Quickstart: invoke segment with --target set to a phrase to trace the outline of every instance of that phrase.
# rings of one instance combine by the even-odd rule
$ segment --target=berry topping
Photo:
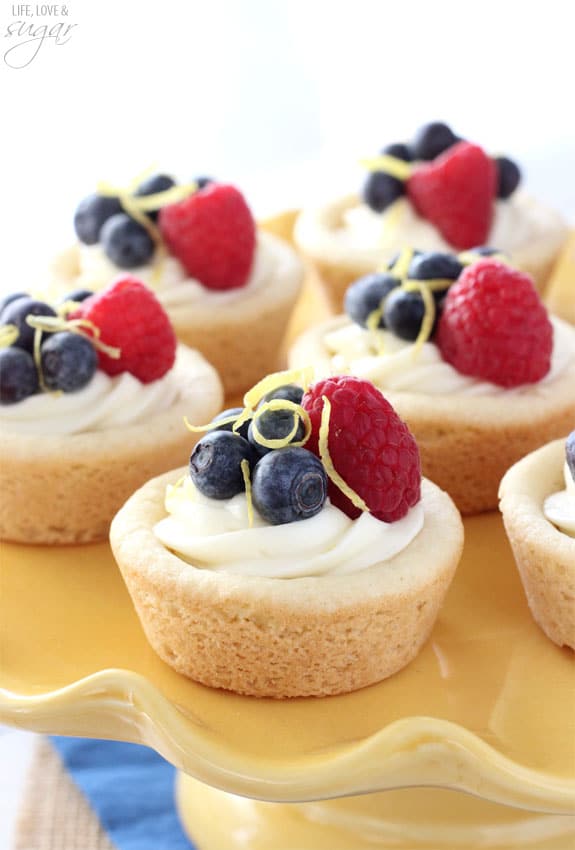
[[[412,145],[413,159],[418,160],[431,161],[448,149],[460,141],[460,140],[445,123],[439,122],[435,122],[424,125],[420,128],[416,134]]]
[[[239,407],[224,410],[213,418],[211,422],[218,422],[221,420],[233,420],[228,422],[226,422],[211,430],[218,431],[232,431],[235,420],[237,420],[243,412],[243,408]],[[247,440],[249,427],[251,421],[249,418],[240,427],[236,432]]]
[[[372,209],[376,212],[382,212],[396,200],[400,197],[405,194],[405,184],[400,180],[382,171],[373,171],[368,176],[363,186],[362,195],[364,202]]]
[[[15,326],[18,332],[18,336],[13,345],[32,353],[34,344],[35,331],[26,321],[27,316],[56,316],[56,312],[46,303],[27,297],[22,297],[12,301],[6,306],[2,313],[1,324],[6,325],[10,324]]]
[[[131,269],[146,264],[152,257],[156,248],[150,235],[143,226],[124,213],[118,213],[107,220],[101,231],[101,240],[103,249],[109,259],[117,266],[122,269]]]
[[[371,383],[352,376],[339,376],[315,383],[304,395],[302,405],[309,414],[312,426],[311,435],[306,447],[321,457],[327,447],[331,464],[337,474],[375,517],[386,522],[392,522],[402,518],[419,499],[421,478],[419,452],[412,434],[380,392]],[[352,518],[359,516],[360,510],[334,481],[329,481],[329,495],[332,502]],[[322,437],[322,420],[326,421],[325,413],[326,399],[329,406],[329,429],[326,442]]]
[[[295,384],[287,384],[276,388],[263,396],[262,401],[264,403],[276,399],[286,400],[299,405],[303,396],[303,389]]]
[[[101,341],[107,345],[120,349],[120,357],[116,360],[103,351],[98,351],[99,367],[110,376],[125,372],[129,372],[145,384],[163,377],[174,364],[176,351],[176,338],[168,317],[153,292],[135,278],[126,275],[119,278],[107,288],[81,303],[70,318],[82,318],[91,322],[99,329]]]
[[[265,444],[277,440],[287,444],[300,443],[305,437],[305,425],[295,409],[269,408],[256,413],[249,426],[248,439],[260,456],[273,450],[277,446]]]
[[[80,389],[87,385],[92,378],[97,368],[98,357],[95,348],[90,340],[78,334],[64,331],[49,335],[41,349],[41,371],[45,387],[49,390],[60,390],[64,392],[72,392]]]
[[[567,439],[566,444],[566,461],[572,477],[575,482],[575,430],[570,433]]]
[[[406,162],[410,162],[413,158],[409,146],[403,143],[394,143],[388,145],[382,149],[381,153],[390,156],[400,159]]]
[[[141,183],[135,193],[135,196],[140,197],[164,192],[170,189],[176,185],[175,180],[170,176],[163,174],[157,174],[148,178]],[[152,220],[156,221],[159,213],[159,209],[155,209],[147,212],[147,214]]]
[[[210,289],[224,290],[243,286],[247,281],[252,267],[255,248],[255,224],[251,213],[241,193],[231,185],[212,183],[181,201],[167,206],[160,211],[159,222],[161,234],[169,249],[180,261],[188,273]]]
[[[39,387],[38,373],[32,356],[28,352],[16,347],[0,349],[0,401],[3,405],[19,402],[37,392]]]
[[[497,196],[502,199],[507,199],[517,188],[521,179],[521,173],[519,168],[515,162],[506,157],[498,157],[494,160],[497,170]]]
[[[540,381],[549,372],[553,340],[553,330],[546,311],[529,276],[495,260],[483,259],[465,269],[457,282],[452,285],[446,297],[435,340],[444,359],[455,367],[461,373],[483,379],[507,388]]]
[[[77,237],[83,243],[89,245],[95,244],[99,241],[101,229],[106,221],[113,216],[123,212],[122,207],[118,198],[93,194],[83,199],[77,208],[74,217],[74,226]]]
[[[409,279],[426,280],[439,279],[456,280],[463,270],[463,264],[452,254],[433,252],[426,252],[413,257],[409,267]]]
[[[416,167],[406,184],[408,195],[418,213],[436,226],[447,242],[459,249],[464,249],[487,241],[493,215],[493,203],[497,186],[497,172],[493,161],[480,147],[460,141],[432,162]]]
[[[346,291],[344,306],[345,311],[352,320],[363,327],[367,327],[369,317],[379,310],[378,327],[385,327],[382,311],[383,302],[392,290],[399,286],[400,280],[389,274],[383,273],[366,275],[353,283]]]
[[[28,298],[30,297],[29,293],[23,292],[16,292],[5,295],[0,301],[0,320],[1,320],[3,311],[8,305],[21,298]]]
[[[230,498],[245,490],[245,481],[241,463],[246,460],[251,469],[257,456],[249,442],[238,434],[217,430],[207,434],[197,443],[190,457],[190,476],[197,489],[207,497],[220,500]]]
[[[270,452],[258,461],[253,473],[252,488],[252,496],[254,505],[262,517],[269,523],[277,525],[311,518],[321,510],[327,498],[328,482],[327,476],[321,461],[313,454],[304,448],[288,448]]]
[[[476,255],[479,257],[488,257],[496,255],[501,255],[502,252],[498,249],[493,247],[487,246],[479,246],[469,249],[469,255]]]
[[[426,313],[426,307],[421,293],[417,291],[410,291],[398,288],[386,298],[383,315],[384,325],[399,338],[409,341],[415,341],[419,336]],[[436,300],[440,301],[445,294],[442,290],[433,295],[437,296]],[[435,329],[435,323],[431,330],[431,336]],[[437,322],[438,311],[436,311],[435,322]]]

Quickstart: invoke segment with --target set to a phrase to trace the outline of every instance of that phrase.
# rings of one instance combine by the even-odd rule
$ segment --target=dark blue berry
[[[488,246],[479,246],[469,249],[467,253],[471,254],[475,254],[482,257],[487,257],[502,253],[499,249],[494,247]]]
[[[305,427],[303,421],[294,410],[267,409],[257,417],[257,427],[260,435],[269,440],[284,440],[294,427],[294,416],[297,420],[297,430],[290,443],[301,441],[305,434]],[[260,456],[273,450],[260,443],[256,435],[253,420],[249,426],[248,439]]]
[[[213,183],[216,182],[213,178],[206,176],[198,176],[193,178],[192,182],[196,184],[198,191]]]
[[[73,392],[81,389],[89,383],[96,371],[98,358],[95,348],[90,340],[78,334],[64,331],[50,335],[42,345],[41,354],[41,366],[44,383],[48,390],[60,390],[64,392]]]
[[[409,341],[415,341],[419,334],[425,313],[424,299],[418,291],[407,291],[398,289],[390,294],[385,303],[384,314],[386,325],[397,337]],[[433,333],[438,316],[436,311]]]
[[[498,178],[498,185],[497,196],[502,199],[507,199],[517,188],[521,179],[521,173],[519,168],[515,162],[506,157],[498,157],[493,160],[497,168]]]
[[[39,383],[37,371],[33,358],[30,353],[20,348],[10,347],[0,350],[0,403],[5,404],[11,404],[21,401],[37,392],[39,388]]]
[[[74,217],[74,229],[79,240],[83,243],[89,245],[96,244],[100,239],[100,233],[104,224],[108,219],[122,211],[122,207],[118,198],[114,197],[109,197],[93,194],[83,199],[77,207]]]
[[[170,176],[163,174],[158,174],[150,177],[141,183],[135,193],[136,196],[146,196],[166,191],[176,185],[175,180]],[[145,213],[153,220],[157,220],[159,212],[159,208]]]
[[[199,441],[194,449],[190,458],[190,476],[198,490],[207,497],[221,500],[231,498],[244,490],[245,486],[241,466],[242,460],[247,459],[251,469],[258,458],[249,442],[238,434],[219,430],[210,432]]]
[[[56,301],[56,306],[60,306],[68,302],[80,303],[93,295],[93,291],[86,289],[82,289],[75,289],[67,293]]]
[[[30,297],[29,293],[21,292],[16,292],[5,295],[0,301],[0,321],[2,318],[2,314],[4,310],[8,305],[21,298],[26,298]]]
[[[410,279],[424,280],[439,279],[446,279],[455,281],[462,272],[464,267],[454,255],[446,253],[434,252],[427,252],[414,257],[410,265],[408,275]],[[447,289],[434,291],[433,294],[436,302],[442,300],[446,293]]]
[[[211,422],[215,422],[232,417],[239,418],[243,411],[242,407],[235,407],[237,408],[226,409],[213,418]],[[247,439],[249,426],[251,420],[246,420],[235,433],[237,433],[244,438]],[[212,432],[219,431],[232,431],[234,422],[231,423],[223,424],[212,430]]]
[[[123,269],[131,269],[146,264],[153,256],[155,247],[152,239],[144,227],[124,213],[120,213],[108,219],[101,231],[101,240],[103,249],[110,260],[117,266]]]
[[[353,283],[346,291],[344,305],[345,312],[351,319],[362,327],[366,327],[368,317],[371,313],[381,308],[384,300],[391,291],[399,285],[400,281],[391,275],[385,274],[371,274],[363,277]],[[382,314],[378,327],[385,327],[384,319]]]
[[[262,403],[276,399],[278,399],[290,401],[296,404],[300,404],[304,394],[302,388],[295,384],[288,384],[279,387],[267,393],[262,399]]]
[[[32,353],[34,342],[35,330],[26,323],[26,317],[31,315],[36,316],[56,316],[56,313],[51,306],[43,302],[27,297],[22,297],[7,305],[2,313],[1,321],[2,325],[12,324],[16,326],[19,332],[18,338],[14,343],[14,345]]]
[[[381,171],[374,171],[369,174],[363,186],[362,195],[364,202],[372,209],[377,212],[382,212],[391,204],[405,193],[405,187],[403,182]]]
[[[570,433],[567,439],[566,444],[566,461],[572,477],[575,482],[575,430]]]
[[[310,518],[317,514],[324,506],[327,496],[328,481],[326,472],[320,460],[305,448],[299,447],[292,448],[288,447],[267,454],[261,458],[255,467],[252,480],[252,496],[254,505],[262,517],[270,524],[277,525]]]
[[[412,161],[412,155],[409,146],[403,143],[393,143],[383,148],[381,152],[382,154],[386,154],[408,162]]]
[[[414,138],[412,146],[413,158],[417,160],[431,161],[460,140],[445,123],[439,122],[434,122],[425,125],[418,130]]]

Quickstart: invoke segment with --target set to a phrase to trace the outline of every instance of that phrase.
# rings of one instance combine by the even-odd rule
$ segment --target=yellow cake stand
[[[466,519],[465,553],[433,633],[420,654],[407,668],[382,683],[348,695],[319,699],[270,700],[249,698],[207,688],[178,675],[157,657],[147,643],[107,543],[72,547],[37,547],[3,544],[0,566],[0,721],[37,732],[116,739],[142,743],[154,748],[179,769],[177,799],[183,823],[200,850],[358,850],[389,848],[451,850],[531,848],[535,850],[572,850],[575,845],[575,665],[572,651],[552,645],[531,618],[499,515],[491,514]]]

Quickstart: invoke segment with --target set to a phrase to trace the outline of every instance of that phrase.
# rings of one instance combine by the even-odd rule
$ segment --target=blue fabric
[[[120,850],[195,850],[193,846],[184,834],[177,816],[174,799],[175,769],[153,750],[139,745],[115,742],[51,736],[51,742],[61,757],[73,780],[84,794],[112,842]]]

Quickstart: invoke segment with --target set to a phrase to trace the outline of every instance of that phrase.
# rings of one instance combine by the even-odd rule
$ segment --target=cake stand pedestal
[[[299,850],[385,848],[550,848],[567,850],[575,838],[575,692],[573,654],[552,644],[531,619],[499,516],[492,513],[465,520],[466,550],[436,627],[419,656],[403,671],[379,684],[345,696],[279,701],[254,699],[205,688],[173,672],[148,646],[107,543],[74,547],[31,547],[3,544],[0,579],[0,721],[37,732],[117,739],[147,744],[180,769],[177,798],[183,824],[201,850]]]

